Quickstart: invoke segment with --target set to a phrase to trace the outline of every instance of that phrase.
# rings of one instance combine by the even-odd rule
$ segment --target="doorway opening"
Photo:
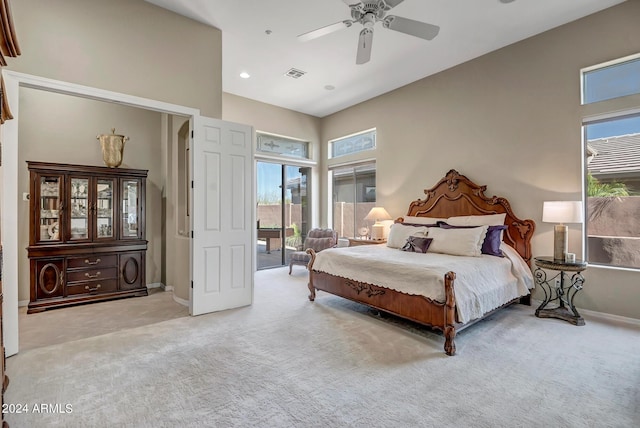
[[[160,114],[177,115],[190,119],[199,116],[199,111],[195,109],[108,91],[53,80],[11,71],[3,70],[6,88],[6,95],[13,108],[14,120],[5,122],[2,129],[3,143],[2,151],[3,163],[2,169],[3,180],[2,197],[3,201],[2,236],[4,250],[3,271],[5,304],[3,314],[3,321],[7,357],[16,354],[19,349],[19,302],[29,298],[20,296],[21,284],[28,284],[29,272],[25,265],[22,248],[26,247],[24,227],[15,227],[28,215],[28,204],[17,195],[29,191],[22,177],[24,160],[34,156],[46,158],[56,154],[53,144],[41,144],[32,152],[25,152],[29,128],[23,126],[19,144],[19,124],[28,122],[26,112],[29,106],[25,101],[25,89],[34,93],[52,97],[56,94],[69,96],[68,101],[81,103],[98,100],[98,108],[134,107],[133,111],[146,111],[150,115],[159,115],[148,120],[156,124],[155,129],[161,128],[163,119]],[[157,214],[162,208],[162,188],[158,186],[151,189],[154,196],[149,204]],[[158,214],[154,228],[158,235],[163,235],[162,216]],[[149,244],[156,255],[162,253],[161,239]],[[119,124],[132,119],[130,114],[122,114],[115,112]],[[130,159],[140,159],[144,154],[135,155],[135,147],[129,146],[127,153]],[[106,124],[95,124],[86,133],[95,134],[95,129],[104,129]],[[83,145],[83,149],[71,153],[75,156],[89,156]],[[45,111],[50,117],[52,111],[59,113],[59,103]],[[57,127],[64,114],[50,118]],[[71,151],[69,138],[57,138],[65,143],[65,148]],[[89,159],[77,157],[74,162],[81,165]],[[68,127],[77,134],[78,122],[76,117],[76,124]],[[155,169],[156,177],[162,177],[164,172]],[[147,267],[159,270],[160,262]],[[157,260],[150,256],[148,249],[147,260]],[[85,108],[76,108],[75,111],[84,112]],[[132,130],[140,127],[131,124]],[[63,313],[53,311],[52,315]],[[105,114],[104,117],[114,118]],[[41,138],[35,141],[45,141]]]
[[[311,174],[311,168],[274,162],[257,161],[257,186],[256,190],[257,212],[257,243],[256,250],[257,270],[288,265],[291,252],[301,250],[304,238],[307,234],[310,222],[310,211],[309,178]]]

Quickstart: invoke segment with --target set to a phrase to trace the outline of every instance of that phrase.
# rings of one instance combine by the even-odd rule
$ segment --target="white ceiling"
[[[625,0],[519,0],[506,4],[498,0],[405,0],[388,13],[441,26],[439,35],[431,42],[384,28],[380,22],[375,25],[371,61],[362,65],[355,64],[358,35],[362,27],[358,22],[351,27],[308,42],[298,42],[297,35],[350,18],[350,10],[342,0],[145,0],[149,2],[220,29],[223,40],[223,91],[315,116],[322,117],[531,36],[620,3]],[[294,79],[284,75],[291,67],[308,72],[302,78]],[[243,80],[239,74],[244,71],[252,76]],[[334,90],[324,89],[328,85],[334,86]]]

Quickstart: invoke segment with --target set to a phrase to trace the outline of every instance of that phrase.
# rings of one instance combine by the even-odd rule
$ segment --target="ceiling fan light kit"
[[[438,35],[439,26],[393,15],[385,15],[389,11],[405,0],[384,0],[366,1],[344,0],[342,1],[350,7],[352,20],[346,20],[336,23],[299,35],[298,40],[303,41],[308,41],[351,26],[357,22],[364,26],[359,35],[356,59],[356,64],[364,64],[370,60],[374,28],[375,23],[381,21],[384,28],[410,35],[430,41]]]

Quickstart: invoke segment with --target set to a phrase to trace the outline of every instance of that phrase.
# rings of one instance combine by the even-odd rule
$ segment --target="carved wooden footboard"
[[[313,270],[313,266],[316,256],[314,250],[308,248],[307,253],[312,256],[308,266],[309,272],[309,280],[308,287],[310,291],[309,300],[314,301],[316,296],[316,290],[321,290],[398,316],[443,331],[445,338],[444,348],[447,355],[454,355],[456,350],[454,341],[457,329],[462,324],[456,323],[456,310],[454,286],[455,272],[449,272],[444,276],[445,292],[445,302],[441,303],[422,296],[406,294],[398,291]]]

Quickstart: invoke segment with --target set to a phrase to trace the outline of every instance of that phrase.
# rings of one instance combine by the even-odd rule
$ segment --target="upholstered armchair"
[[[310,248],[317,252],[321,251],[327,248],[335,247],[337,244],[337,232],[332,229],[326,229],[314,228],[309,231],[303,245],[303,250],[290,253],[289,274],[291,274],[293,264],[306,266],[312,257],[306,253],[306,249]]]

